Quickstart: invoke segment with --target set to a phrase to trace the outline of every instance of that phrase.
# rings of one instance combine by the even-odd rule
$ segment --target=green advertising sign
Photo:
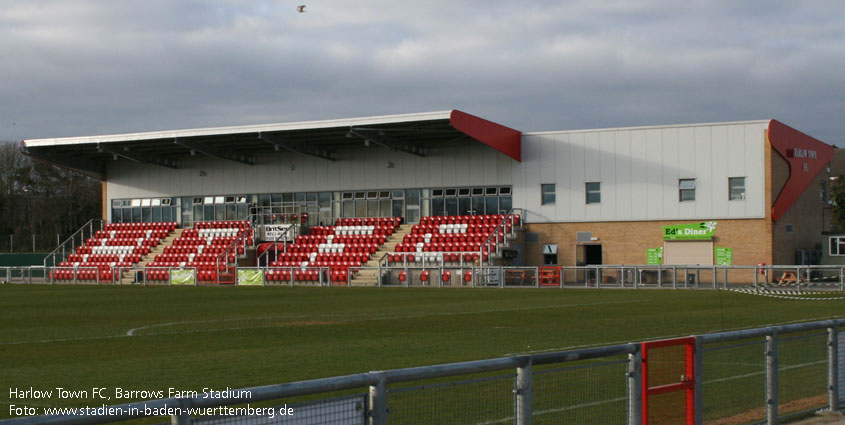
[[[195,269],[173,269],[170,273],[170,279],[171,285],[196,285],[195,273]]]
[[[243,286],[263,286],[264,282],[264,276],[262,270],[250,269],[238,269],[238,285]]]
[[[684,224],[663,226],[663,236],[664,240],[710,240],[714,235],[717,223],[714,221],[710,221],[706,222],[690,223]]]
[[[647,264],[652,265],[657,265],[662,264],[663,254],[663,247],[659,247],[655,248],[647,248]]]
[[[720,247],[716,246],[715,248],[714,246],[715,262],[716,265],[732,265],[732,248]]]

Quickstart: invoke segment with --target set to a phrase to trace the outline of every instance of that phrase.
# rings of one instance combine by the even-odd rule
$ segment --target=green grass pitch
[[[845,309],[844,300],[816,301],[778,299],[721,291],[509,289],[214,287],[144,287],[0,285],[0,419],[9,417],[9,405],[60,406],[100,405],[100,400],[13,400],[8,389],[77,389],[107,388],[112,399],[104,404],[124,403],[138,399],[114,399],[113,389],[142,390],[191,390],[237,388],[371,371],[505,356],[523,353],[612,344],[774,324],[839,317]]]

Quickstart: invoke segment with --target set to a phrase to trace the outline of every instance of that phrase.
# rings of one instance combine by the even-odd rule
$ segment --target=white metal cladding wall
[[[523,134],[523,163],[514,165],[514,207],[525,208],[528,222],[662,220],[709,218],[764,218],[764,167],[765,137],[768,121],[751,122],[541,133]],[[746,177],[746,199],[741,201],[728,201],[728,177]],[[696,201],[679,202],[678,179],[696,178]],[[554,205],[540,206],[540,187],[542,183],[556,183],[556,201]],[[587,205],[585,201],[585,182],[601,182],[601,203]]]
[[[504,185],[512,184],[512,167],[518,162],[478,142],[430,152],[424,158],[401,152],[394,152],[378,147],[339,153],[339,161],[332,162],[304,155],[286,152],[272,153],[256,158],[258,164],[251,166],[235,162],[198,156],[183,162],[180,169],[174,169],[119,160],[110,165],[108,171],[107,198],[112,199],[179,196],[294,192],[301,191],[338,191],[347,190]],[[393,167],[388,169],[388,162],[393,163]],[[206,176],[200,176],[200,171],[204,171]]]

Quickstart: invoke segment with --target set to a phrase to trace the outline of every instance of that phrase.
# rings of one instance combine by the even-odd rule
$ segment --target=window
[[[484,192],[484,189],[482,188],[472,188],[472,196],[483,196]]]
[[[729,180],[729,200],[745,200],[745,177],[730,177]]]
[[[490,196],[492,196],[497,195],[498,189],[497,187],[489,187],[485,189],[485,195]]]
[[[449,197],[453,197],[456,196],[457,192],[457,189],[446,189],[445,192],[445,196]]]
[[[442,197],[444,192],[443,189],[433,189],[432,192],[431,196],[434,197]]]
[[[499,190],[499,194],[502,195],[511,195],[511,187],[500,187]]]
[[[679,179],[679,201],[683,202],[686,201],[695,201],[695,190],[696,186],[695,179]]]
[[[792,233],[793,231],[793,225],[791,224],[785,224],[785,232],[788,233]]]
[[[468,188],[461,188],[459,189],[458,190],[458,196],[463,196],[461,197],[470,196],[470,189]]]
[[[845,256],[845,236],[831,236],[829,239],[829,252],[830,256]]]
[[[589,182],[585,184],[586,194],[586,204],[600,203],[601,199],[600,182]]]
[[[828,198],[827,181],[825,180],[820,180],[820,191],[819,195],[821,204],[822,203],[827,203]]]
[[[555,204],[556,199],[555,190],[555,184],[541,184],[541,205],[548,205]]]

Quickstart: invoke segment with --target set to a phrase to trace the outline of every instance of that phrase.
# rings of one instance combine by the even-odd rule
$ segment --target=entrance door
[[[598,244],[593,244],[589,245],[584,245],[585,249],[585,259],[586,265],[598,265],[603,264],[602,259],[602,245]]]
[[[582,244],[580,245],[576,245],[575,254],[576,252],[576,266],[581,266],[598,265],[602,264],[602,244]],[[595,283],[596,275],[595,270],[588,270],[578,270],[576,273],[576,281],[580,283]]]

